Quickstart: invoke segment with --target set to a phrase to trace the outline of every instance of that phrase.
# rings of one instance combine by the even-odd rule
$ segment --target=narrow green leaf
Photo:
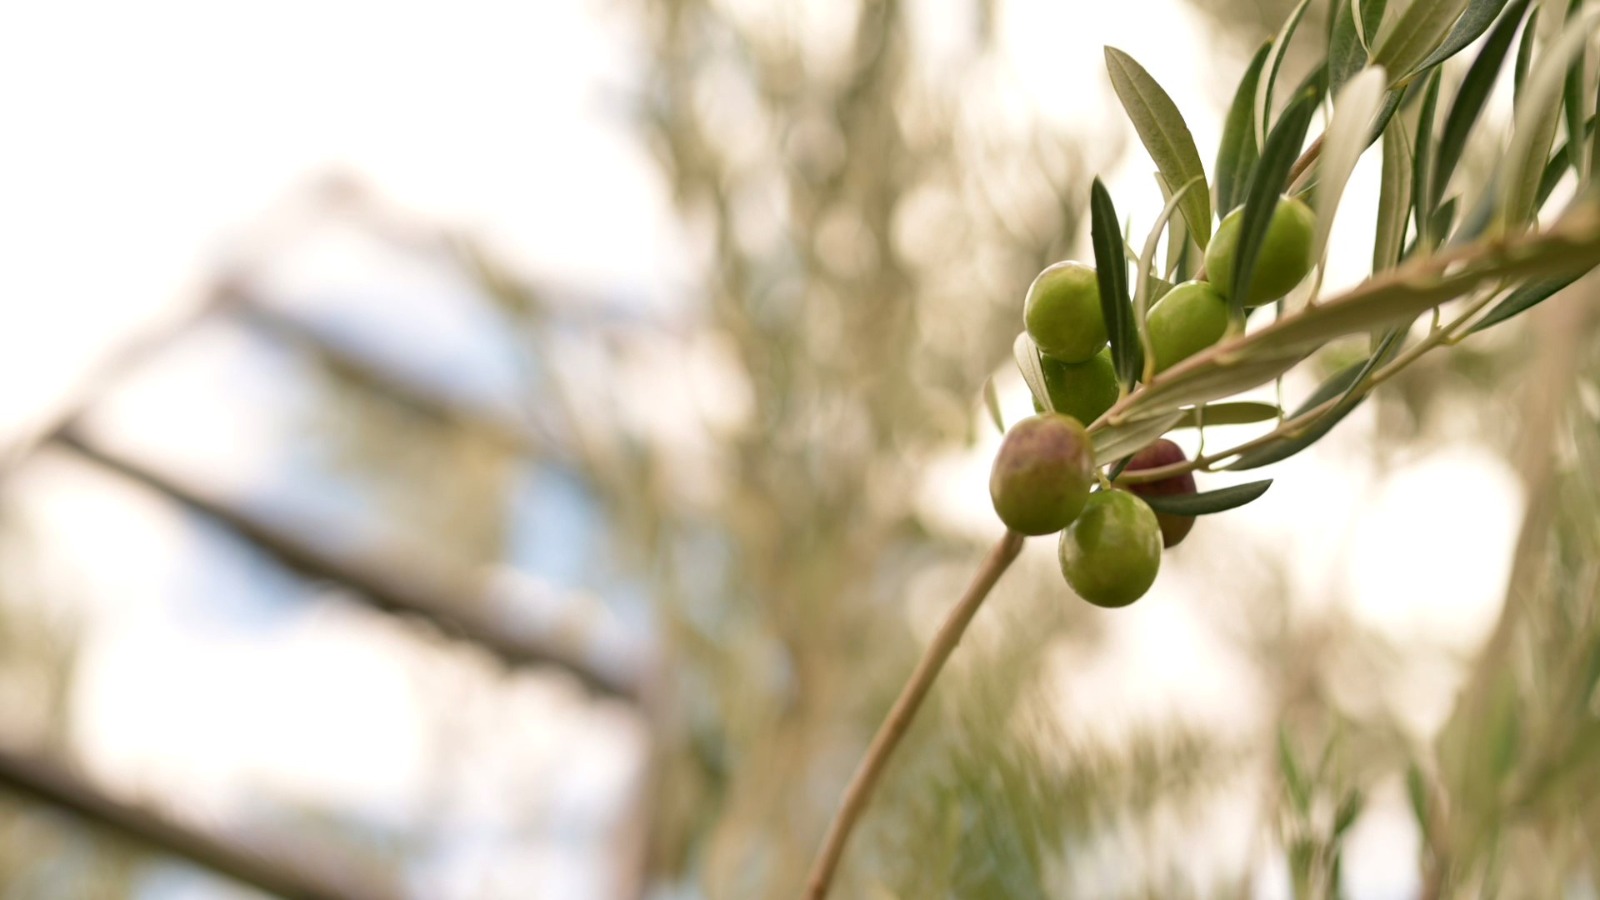
[[[1279,725],[1277,746],[1280,769],[1294,809],[1302,818],[1308,813],[1310,802],[1310,790],[1297,764],[1287,729]]]
[[[1511,140],[1501,163],[1503,177],[1500,219],[1508,229],[1518,229],[1533,218],[1537,211],[1534,204],[1543,170],[1552,145],[1563,105],[1560,99],[1570,63],[1581,51],[1600,17],[1600,9],[1590,8],[1564,26],[1557,41],[1542,54],[1535,69],[1530,74],[1518,102]]]
[[[1327,60],[1328,91],[1336,96],[1342,87],[1369,63],[1370,55],[1365,35],[1367,31],[1365,23],[1380,21],[1386,0],[1333,0],[1333,18]],[[1358,5],[1361,12],[1357,16]]]
[[[1284,56],[1296,30],[1311,0],[1301,0],[1291,12],[1271,44],[1263,72],[1263,77],[1254,98],[1254,132],[1258,146],[1265,146],[1274,89]]]
[[[1123,241],[1117,225],[1117,216],[1113,202],[1101,179],[1096,176],[1091,188],[1091,235],[1095,258],[1101,306],[1109,338],[1114,365],[1119,381],[1130,388],[1142,372],[1143,360],[1140,339],[1136,329],[1128,289]]]
[[[1334,824],[1334,834],[1338,836],[1343,835],[1354,822],[1364,807],[1364,793],[1358,788],[1353,788],[1339,805],[1335,813]]]
[[[1023,331],[1015,339],[1013,348],[1014,358],[1036,404],[1047,411],[1055,411],[1048,390],[1039,356],[1039,349],[1027,332]]]
[[[1368,142],[1367,138],[1373,117],[1379,108],[1386,90],[1386,74],[1380,66],[1362,71],[1351,80],[1335,100],[1333,114],[1324,133],[1313,205],[1318,217],[1312,257],[1325,266],[1328,241],[1335,215],[1349,178]]]
[[[1411,205],[1412,173],[1412,155],[1403,125],[1385,131],[1383,135],[1382,162],[1379,203],[1372,267],[1374,274],[1398,265],[1405,237]]]
[[[991,420],[998,432],[1004,435],[1005,429],[1004,419],[994,381],[992,377],[985,380],[983,391],[983,399]]]
[[[1406,77],[1414,77],[1440,64],[1465,48],[1485,32],[1507,4],[1507,0],[1472,0],[1440,46],[1419,63]]]
[[[1361,17],[1356,22],[1357,36],[1363,49],[1367,51],[1369,58],[1373,42],[1381,29],[1382,24],[1387,5],[1385,0],[1364,0],[1360,3],[1361,9]],[[1352,7],[1356,4],[1357,0],[1350,0]]]
[[[1331,408],[1305,427],[1278,440],[1243,454],[1225,468],[1231,471],[1248,470],[1288,459],[1318,442],[1362,402],[1365,396],[1357,393],[1377,367],[1388,362],[1399,352],[1410,323],[1404,328],[1391,328],[1384,335],[1370,357],[1363,362],[1353,364],[1330,378],[1288,418],[1294,419],[1332,400],[1336,400]]]
[[[1229,301],[1231,314],[1235,322],[1244,320],[1243,302],[1248,290],[1272,214],[1286,185],[1287,176],[1301,150],[1307,129],[1317,104],[1317,96],[1308,93],[1298,96],[1284,112],[1265,144],[1246,193],[1241,221]]]
[[[1589,119],[1586,127],[1591,141],[1588,151],[1589,160],[1587,172],[1593,173],[1600,164],[1600,133],[1596,133],[1594,126],[1596,118],[1600,116],[1600,81],[1597,81],[1597,86],[1595,102],[1595,112]]]
[[[1175,273],[1181,265],[1189,247],[1189,236],[1182,216],[1173,217],[1169,216],[1167,220],[1167,243],[1165,259],[1161,273]],[[1162,176],[1156,172],[1156,181],[1163,195],[1164,202],[1170,202],[1172,198],[1172,191]],[[1154,302],[1163,292],[1153,290],[1150,300]],[[1205,190],[1205,186],[1202,184],[1192,189]],[[1161,281],[1160,277],[1152,277],[1153,282]]]
[[[1259,145],[1256,139],[1252,116],[1253,104],[1263,66],[1271,46],[1268,42],[1258,50],[1246,70],[1236,90],[1226,118],[1215,167],[1216,207],[1219,218],[1225,216],[1242,201],[1244,187],[1247,183],[1257,158]]]
[[[1117,424],[1104,424],[1090,432],[1097,465],[1105,465],[1137,452],[1168,431],[1184,415],[1179,410],[1168,413]]]
[[[1373,62],[1383,66],[1395,76],[1394,86],[1400,85],[1414,77],[1416,68],[1435,51],[1440,49],[1448,31],[1461,15],[1467,4],[1467,0],[1422,0],[1410,4],[1380,42],[1373,56]]]
[[[1526,79],[1532,59],[1540,8],[1535,8],[1525,21],[1514,66],[1514,105],[1520,104]]]
[[[1250,424],[1274,420],[1280,417],[1282,411],[1276,404],[1252,401],[1234,401],[1183,409],[1184,417],[1173,425],[1174,429]]]
[[[1568,141],[1571,146],[1578,147],[1583,145],[1585,131],[1584,126],[1587,102],[1584,88],[1586,47],[1580,45],[1563,81],[1563,99],[1562,103]],[[1587,157],[1583,153],[1569,154],[1569,162],[1580,183],[1586,176]],[[1569,23],[1581,5],[1575,1],[1569,9]]]
[[[1535,203],[1536,208],[1542,208],[1570,167],[1570,144],[1564,143],[1552,154],[1543,171]],[[1596,119],[1591,117],[1585,124],[1585,135],[1595,132]]]
[[[1432,818],[1429,812],[1428,787],[1422,771],[1414,761],[1408,765],[1406,775],[1406,784],[1408,800],[1422,836],[1426,840],[1429,834]]]
[[[1309,353],[1297,353],[1249,360],[1208,358],[1206,366],[1186,370],[1180,375],[1173,375],[1183,364],[1165,371],[1140,391],[1129,412],[1130,418],[1167,412],[1189,406],[1220,400],[1269,382],[1301,362]]]
[[[1433,209],[1432,179],[1434,141],[1433,129],[1440,83],[1441,70],[1435,69],[1427,77],[1422,108],[1419,113],[1416,136],[1413,149],[1413,202],[1414,220],[1418,243],[1425,253],[1435,246],[1428,230]]]
[[[1436,161],[1432,178],[1432,197],[1442,197],[1464,151],[1465,145],[1502,69],[1528,1],[1517,0],[1508,9],[1485,42],[1465,75],[1449,110],[1438,146]]]
[[[1179,495],[1158,495],[1142,496],[1154,512],[1182,516],[1197,516],[1218,513],[1238,508],[1256,500],[1271,486],[1272,480],[1268,479],[1210,491]]]
[[[1196,176],[1169,196],[1165,205],[1148,233],[1144,247],[1138,262],[1136,287],[1133,300],[1133,317],[1136,333],[1140,342],[1141,359],[1153,359],[1153,349],[1149,344],[1150,338],[1146,326],[1146,318],[1152,299],[1152,283],[1156,280],[1151,271],[1160,239],[1175,211],[1180,208],[1189,193],[1204,193],[1205,183],[1202,176]],[[1168,193],[1165,178],[1157,172],[1157,180],[1164,193]]]
[[[1202,184],[1206,183],[1205,171],[1191,133],[1180,112],[1169,96],[1139,63],[1123,51],[1107,46],[1104,50],[1106,66],[1113,87],[1148,152],[1170,186],[1184,185],[1196,179]],[[1186,222],[1198,245],[1204,250],[1211,234],[1211,212],[1207,191],[1187,192],[1181,208]]]
[[[1438,204],[1430,218],[1429,232],[1436,243],[1448,236],[1454,223],[1459,203],[1459,197],[1452,197],[1442,204]]]
[[[1576,281],[1582,275],[1568,275],[1528,283],[1514,290],[1469,329],[1468,333],[1474,333],[1497,325],[1537,305]]]

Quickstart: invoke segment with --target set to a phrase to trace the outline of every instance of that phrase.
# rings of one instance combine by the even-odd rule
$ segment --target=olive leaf
[[[1334,103],[1334,111],[1324,134],[1319,166],[1319,179],[1314,193],[1317,224],[1313,247],[1313,259],[1324,265],[1334,217],[1349,178],[1368,143],[1367,139],[1372,119],[1381,104],[1386,88],[1386,74],[1380,66],[1362,70],[1341,90]]]
[[[1115,420],[1121,421],[1124,415],[1134,418],[1158,414],[1181,407],[1206,403],[1228,397],[1268,382],[1292,368],[1310,354],[1306,352],[1247,360],[1230,356],[1225,358],[1203,352],[1163,372],[1131,398],[1129,403],[1123,410],[1114,410]],[[1206,366],[1191,367],[1186,364],[1201,357],[1207,360]],[[1181,377],[1170,377],[1173,372],[1179,372]]]
[[[1185,185],[1196,179],[1205,184],[1205,171],[1191,133],[1180,112],[1169,96],[1139,63],[1123,51],[1107,46],[1104,50],[1105,62],[1111,83],[1140,138],[1168,185]],[[1211,230],[1211,213],[1208,193],[1202,190],[1187,193],[1181,207],[1184,218],[1198,245],[1204,249],[1209,241]]]
[[[1597,82],[1597,86],[1595,102],[1595,111],[1588,120],[1586,127],[1590,142],[1588,153],[1589,159],[1588,170],[1591,174],[1600,164],[1600,133],[1596,133],[1595,124],[1596,118],[1600,116],[1600,82]],[[1573,152],[1581,152],[1575,148]]]
[[[1279,725],[1277,745],[1279,766],[1294,809],[1302,816],[1306,815],[1310,802],[1310,788],[1297,763],[1287,728]]]
[[[1333,24],[1331,29],[1327,59],[1328,90],[1336,95],[1343,86],[1370,62],[1370,43],[1367,37],[1381,20],[1387,0],[1334,0]]]
[[[1390,328],[1384,335],[1368,359],[1347,367],[1324,382],[1288,419],[1293,420],[1331,401],[1334,405],[1305,427],[1268,444],[1240,455],[1235,461],[1224,468],[1234,471],[1251,469],[1281,461],[1295,455],[1319,441],[1360,404],[1365,395],[1358,392],[1375,369],[1391,360],[1399,351],[1409,327]]]
[[[1372,56],[1372,61],[1394,74],[1395,80],[1392,86],[1402,85],[1415,76],[1423,63],[1437,50],[1442,50],[1447,32],[1460,16],[1467,5],[1467,0],[1422,0],[1410,4],[1389,29]]]
[[[1288,46],[1311,0],[1302,0],[1294,8],[1271,43],[1267,58],[1264,65],[1262,78],[1254,97],[1253,116],[1255,140],[1258,146],[1265,146],[1275,84]]]
[[[1230,313],[1235,321],[1243,321],[1243,307],[1270,221],[1286,182],[1288,174],[1300,152],[1308,126],[1316,108],[1317,96],[1307,92],[1296,98],[1285,111],[1265,143],[1245,196],[1234,260],[1233,281],[1229,295]]]
[[[1196,176],[1171,195],[1149,231],[1138,264],[1138,279],[1133,301],[1133,313],[1136,333],[1140,342],[1142,360],[1153,361],[1153,349],[1149,344],[1150,338],[1145,323],[1151,297],[1153,277],[1151,271],[1160,239],[1172,215],[1182,204],[1186,195],[1193,193],[1204,193],[1204,176]],[[1157,179],[1165,191],[1165,180],[1158,172]],[[1141,377],[1145,373],[1141,364]],[[1198,185],[1202,190],[1194,190]]]
[[[1034,401],[1047,411],[1055,411],[1046,384],[1037,346],[1028,333],[1024,331],[1017,336],[1013,346],[1014,357],[1024,380],[1033,396]]]
[[[1563,84],[1563,99],[1562,104],[1569,145],[1576,147],[1584,144],[1585,130],[1584,126],[1586,101],[1584,89],[1586,47],[1580,46],[1576,52],[1575,58],[1569,66]],[[1580,183],[1586,176],[1587,157],[1581,153],[1569,154],[1569,161]],[[1578,11],[1580,4],[1575,2],[1569,8],[1569,21]]]
[[[1267,479],[1210,491],[1189,494],[1151,495],[1140,496],[1152,510],[1158,513],[1182,516],[1198,516],[1228,511],[1245,505],[1261,497],[1272,484],[1272,479]]]
[[[997,431],[1004,434],[1005,430],[1004,420],[998,396],[993,377],[985,379],[983,390],[983,397],[986,408]]]
[[[1532,60],[1534,43],[1537,36],[1540,9],[1536,7],[1528,17],[1524,24],[1513,71],[1514,99],[1514,106],[1520,104],[1526,79]]]
[[[1137,452],[1168,431],[1184,415],[1179,410],[1118,424],[1110,424],[1103,420],[1090,430],[1097,465],[1104,465]]]
[[[1506,227],[1513,230],[1530,221],[1536,212],[1535,199],[1562,110],[1561,96],[1570,62],[1582,50],[1596,24],[1600,22],[1600,9],[1590,9],[1580,14],[1562,30],[1559,38],[1541,57],[1536,68],[1529,74],[1522,96],[1518,98],[1511,140],[1499,167],[1503,173],[1500,219]]]
[[[1407,78],[1414,77],[1438,65],[1464,49],[1486,31],[1506,5],[1507,0],[1472,0],[1449,33],[1438,47],[1406,74]],[[1522,11],[1518,10],[1515,16],[1520,17]]]
[[[1464,151],[1466,142],[1485,105],[1507,57],[1528,0],[1517,0],[1507,10],[1474,59],[1458,89],[1447,115],[1438,145],[1431,185],[1432,197],[1442,197]]]
[[[1497,304],[1468,330],[1469,334],[1490,328],[1527,310],[1549,298],[1577,280],[1582,275],[1574,274],[1556,278],[1540,280],[1528,283],[1514,290]]]
[[[1140,375],[1143,367],[1142,349],[1134,320],[1131,302],[1128,291],[1123,239],[1118,229],[1115,207],[1109,194],[1100,178],[1096,177],[1091,186],[1091,233],[1102,312],[1110,342],[1112,358],[1119,382],[1130,387]]]
[[[1436,246],[1429,229],[1435,200],[1432,178],[1434,144],[1433,129],[1439,92],[1441,71],[1435,68],[1427,77],[1422,108],[1419,113],[1413,153],[1413,212],[1418,245],[1424,252],[1431,251]]]
[[[1237,87],[1224,123],[1223,135],[1219,145],[1215,170],[1215,204],[1219,218],[1225,216],[1242,201],[1243,191],[1258,156],[1259,146],[1253,124],[1252,111],[1262,69],[1272,45],[1266,42],[1256,52]]]
[[[1169,216],[1167,220],[1167,241],[1166,258],[1161,271],[1169,275],[1175,275],[1178,281],[1186,280],[1186,273],[1181,271],[1186,263],[1189,249],[1188,233],[1182,215],[1175,218]],[[1171,202],[1173,191],[1159,172],[1154,175],[1163,196],[1164,202]],[[1159,289],[1160,278],[1152,274],[1151,279],[1153,283],[1150,301],[1156,301],[1165,291]],[[1167,290],[1172,286],[1168,282]]]
[[[1234,401],[1187,408],[1183,409],[1184,417],[1173,425],[1173,429],[1249,424],[1278,419],[1282,414],[1282,410],[1276,404],[1252,401]]]
[[[1374,246],[1372,271],[1377,273],[1398,265],[1411,209],[1412,168],[1412,155],[1403,125],[1385,131],[1383,137],[1379,206]]]

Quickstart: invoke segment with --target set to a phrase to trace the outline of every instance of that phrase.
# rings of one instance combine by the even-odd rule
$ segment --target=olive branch
[[[1137,258],[1122,238],[1109,194],[1096,178],[1091,206],[1101,298],[1119,386],[1117,400],[1087,427],[1100,477],[1116,485],[1150,484],[1194,471],[1245,470],[1281,461],[1315,444],[1377,388],[1429,353],[1504,322],[1542,302],[1600,264],[1600,193],[1589,179],[1600,153],[1600,135],[1583,100],[1584,53],[1600,10],[1576,11],[1555,39],[1536,51],[1529,0],[1466,0],[1413,4],[1385,28],[1380,5],[1334,3],[1327,57],[1270,123],[1278,66],[1309,2],[1302,0],[1275,38],[1255,53],[1235,93],[1209,183],[1186,123],[1166,92],[1132,57],[1111,47],[1106,50],[1108,76],[1155,166],[1167,203]],[[854,826],[935,679],[988,594],[1020,552],[1025,537],[1009,529],[998,541],[922,656],[854,773],[811,869],[804,897],[826,897]],[[1218,342],[1158,373],[1153,371],[1145,307],[1177,281],[1206,277],[1204,265],[1189,273],[1187,259],[1213,237],[1212,214],[1222,217],[1242,209],[1229,304],[1230,326]],[[1247,330],[1242,302],[1278,198],[1283,191],[1309,198],[1315,208],[1314,277],[1304,303],[1260,327]],[[1371,277],[1333,297],[1318,297],[1334,213],[1358,157],[1379,142],[1384,160]],[[1457,164],[1519,29],[1523,35],[1514,72],[1517,113],[1510,138],[1491,177],[1469,204],[1463,194],[1446,197]],[[1219,401],[1277,380],[1336,339],[1372,334],[1371,354],[1326,379],[1290,414],[1275,404]],[[1175,427],[1254,422],[1277,419],[1270,431],[1236,445],[1167,465],[1127,471],[1129,457]],[[1157,510],[1197,516],[1233,508],[1259,497],[1268,481],[1192,495]],[[1037,348],[1025,332],[1016,340],[1017,362],[1038,407],[1054,409]],[[1488,33],[1439,124],[1440,65]],[[1577,184],[1569,203],[1542,228],[1537,220],[1570,170]],[[1328,95],[1334,97],[1327,127],[1307,145],[1304,140],[1314,113]],[[1169,264],[1158,271],[1153,258],[1164,234]],[[1139,268],[1132,297],[1125,271],[1130,261]],[[986,389],[990,413],[1002,425],[991,388]],[[1567,141],[1551,149],[1564,122]]]

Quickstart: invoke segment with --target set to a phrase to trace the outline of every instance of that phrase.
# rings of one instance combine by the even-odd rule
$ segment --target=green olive
[[[1134,455],[1125,468],[1125,472],[1157,468],[1186,461],[1187,457],[1176,443],[1164,438],[1156,441]],[[1128,485],[1126,489],[1142,497],[1184,495],[1196,493],[1196,485],[1192,473],[1187,472],[1155,481]],[[1195,521],[1194,516],[1182,516],[1157,512],[1156,517],[1160,528],[1164,547],[1171,548],[1181,542],[1191,530]]]
[[[1048,356],[1040,358],[1045,384],[1055,411],[1068,415],[1084,423],[1092,423],[1115,404],[1119,396],[1119,387],[1110,353],[1109,347],[1082,363],[1065,363]]]
[[[998,516],[1010,530],[1026,535],[1042,535],[1060,531],[1076,519],[1089,498],[1091,486],[1096,482],[1092,442],[1080,421],[1058,413],[1043,413],[1017,422],[1003,439],[992,468],[990,486],[992,500]]]
[[[1154,355],[1155,370],[1159,372],[1216,343],[1223,335],[1228,325],[1228,304],[1224,295],[1209,283],[1191,281],[1175,286],[1150,310],[1147,319],[1147,327]]]
[[[1156,578],[1159,569],[1162,546],[1161,532],[1154,513],[1141,498],[1122,490],[1108,490],[1093,494],[1076,520],[1063,532],[1059,546],[1060,565],[1067,582],[1077,594],[1090,603],[1104,607],[1121,607],[1133,603],[1146,593]]]
[[[1311,271],[1315,215],[1305,203],[1295,198],[1282,196],[1272,214],[1243,306],[1256,307],[1280,298],[1294,288]],[[1241,207],[1227,215],[1220,223],[1206,250],[1205,262],[1208,280],[1226,296],[1232,289],[1234,268],[1243,211]]]
[[[1076,261],[1055,263],[1041,272],[1027,290],[1024,313],[1026,330],[1035,343],[1047,355],[1068,363],[1079,363],[1089,360],[1107,344],[1108,337],[1101,307],[1096,270],[1092,267]]]

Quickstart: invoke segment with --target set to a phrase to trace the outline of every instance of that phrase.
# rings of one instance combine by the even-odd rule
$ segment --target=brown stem
[[[851,832],[861,815],[892,754],[905,734],[926,695],[987,595],[1020,552],[1025,537],[1008,530],[985,559],[966,592],[951,611],[923,655],[888,715],[880,727],[845,792],[842,800],[812,866],[805,894],[806,900],[824,900]]]

